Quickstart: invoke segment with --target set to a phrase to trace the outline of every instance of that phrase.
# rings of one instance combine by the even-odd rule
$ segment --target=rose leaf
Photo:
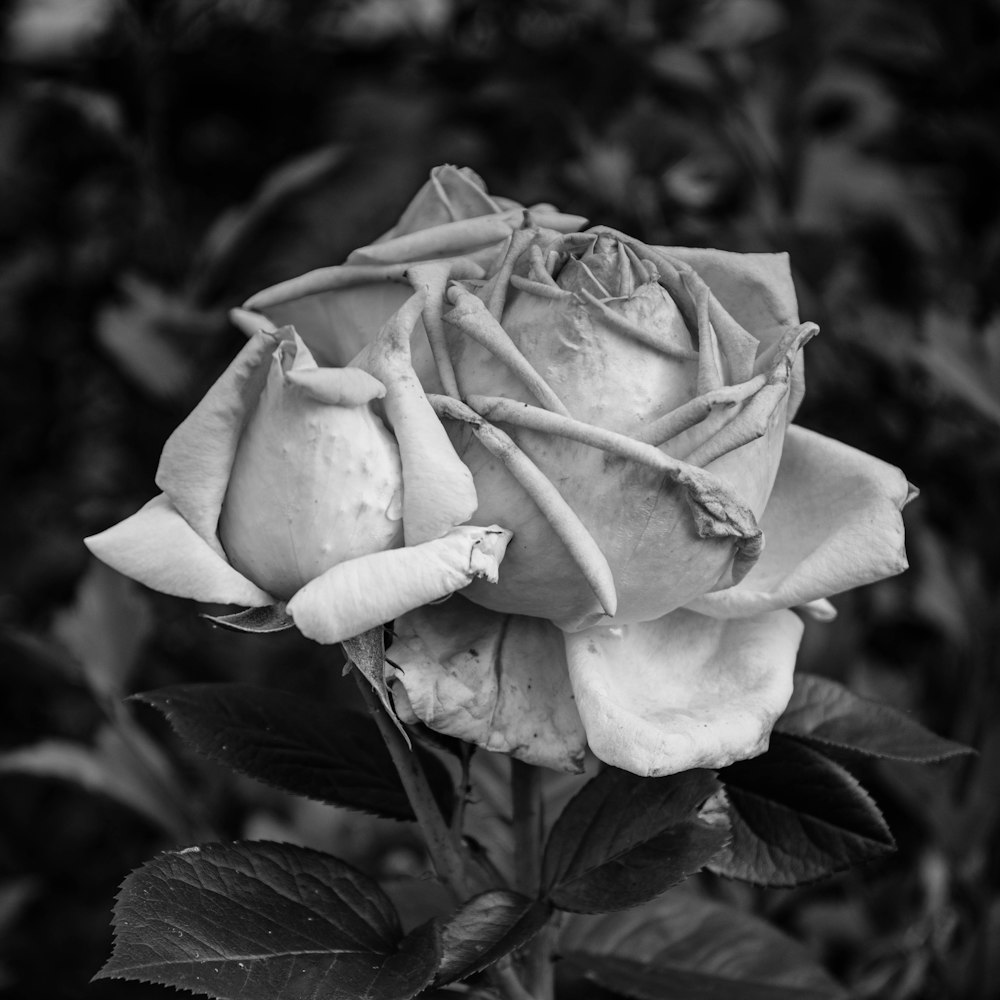
[[[232,614],[216,616],[206,614],[202,616],[213,623],[229,630],[259,634],[269,634],[284,631],[295,627],[294,619],[287,613],[285,602],[277,604],[251,608]]]
[[[563,982],[584,978],[616,994],[647,1000],[845,1000],[846,992],[819,967],[802,947],[765,922],[728,906],[679,890],[628,912],[594,916],[571,915],[561,935],[559,973]]]
[[[324,802],[399,820],[415,819],[400,778],[374,721],[359,712],[328,708],[294,694],[241,683],[215,683],[166,687],[133,696],[161,710],[179,736],[201,754],[274,787]],[[450,817],[454,795],[453,783],[446,767],[432,754],[418,747],[417,752],[442,811]]]
[[[542,882],[547,896],[559,909],[593,913],[627,908],[653,898],[703,867],[726,843],[729,831],[716,812],[711,818],[699,813],[702,806],[719,788],[710,771],[693,770],[661,778],[642,778],[614,768],[606,768],[570,801],[554,825],[544,852]]]
[[[846,769],[811,748],[779,734],[773,734],[769,751],[760,757],[730,765],[719,772],[729,803],[733,837],[727,847],[708,867],[715,873],[761,885],[786,887],[806,883],[887,854],[894,849],[894,840],[877,806],[857,780]]]
[[[115,938],[112,956],[95,978],[114,978],[162,984],[225,1000],[305,1000],[319,996],[337,1000],[405,1000],[420,991],[432,978],[441,954],[436,935],[424,929],[404,938],[393,905],[373,880],[333,857],[295,846],[263,842],[211,844],[161,854],[127,876],[118,896],[114,912]]]
[[[776,724],[777,731],[812,745],[822,751],[834,751],[836,756],[878,758],[919,763],[934,762],[973,752],[971,748],[938,736],[896,709],[858,696],[833,681],[816,675],[796,674],[793,695],[787,708]]]
[[[487,967],[533,938],[549,919],[552,907],[508,890],[497,889],[482,893],[469,900],[445,921],[440,921],[442,956],[434,985],[441,985],[465,978]]]

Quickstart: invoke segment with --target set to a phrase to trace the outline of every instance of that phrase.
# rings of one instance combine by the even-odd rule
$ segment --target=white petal
[[[166,495],[160,495],[149,502],[135,514],[109,529],[84,541],[96,557],[123,574],[159,591],[208,603],[234,604],[257,607],[276,603],[276,599],[239,573],[198,535],[172,505]]]
[[[658,620],[617,628],[602,627],[566,636],[567,663],[576,701],[592,751],[604,762],[642,776],[660,776],[698,767],[719,767],[765,752],[773,722],[784,709],[791,694],[795,658],[803,629],[802,621],[791,611],[778,611],[745,620],[723,622],[680,609]]]
[[[529,763],[572,772],[581,770],[587,740],[576,708],[566,668],[562,633],[544,619],[496,614],[456,596],[441,604],[423,607],[397,620],[390,657],[399,668],[393,686],[395,697],[402,695],[416,717],[433,729],[474,743],[487,750],[510,754]]]
[[[249,414],[255,405],[266,381],[269,367],[268,360],[280,340],[279,334],[261,330],[252,337],[195,408],[166,441],[156,474],[156,483],[194,530],[221,557],[225,557],[217,536],[217,525],[239,439]]]
[[[426,294],[422,291],[414,294],[383,328],[374,342],[351,363],[369,372],[386,386],[385,413],[398,443],[403,471],[403,508],[404,536],[407,545],[419,544],[442,536],[455,526],[468,521],[476,510],[478,502],[472,474],[456,453],[446,431],[431,406],[411,363],[410,338],[414,324],[419,322]]]
[[[287,609],[304,635],[320,643],[331,644],[352,637],[433,601],[439,600],[466,586],[478,576],[496,581],[499,564],[512,534],[496,525],[486,528],[469,526],[456,528],[443,537],[416,546],[375,553],[340,563],[307,584],[288,602]]]
[[[867,454],[819,434],[793,426],[788,431],[775,485],[761,522],[766,541],[764,553],[752,571],[737,586],[708,594],[686,605],[703,614],[726,618],[747,617],[768,610],[803,605],[901,572],[907,567],[900,511],[910,497],[909,486],[900,470]]]
[[[709,249],[668,247],[663,249],[668,253],[690,264],[701,276],[725,309],[747,330],[761,342],[760,353],[780,339],[789,328],[798,325],[798,306],[787,253],[738,253]],[[790,389],[789,420],[793,419],[804,393],[804,373],[802,354],[795,356]]]

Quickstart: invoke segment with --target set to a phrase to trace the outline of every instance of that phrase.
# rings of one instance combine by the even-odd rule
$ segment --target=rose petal
[[[665,252],[690,264],[700,275],[722,305],[740,324],[760,341],[760,354],[782,337],[787,329],[798,325],[798,306],[787,253],[737,253],[712,249],[664,247]],[[793,420],[805,391],[803,359],[799,354],[794,362],[790,387],[789,421]]]
[[[658,620],[617,628],[603,627],[565,636],[570,679],[591,750],[604,762],[642,776],[660,776],[698,767],[719,767],[762,753],[767,747],[771,727],[790,699],[795,658],[804,627],[793,611],[777,611],[746,620],[724,622],[680,609]]]
[[[816,433],[793,426],[788,428],[783,454],[774,488],[761,522],[767,543],[757,566],[735,587],[710,593],[688,603],[689,609],[721,618],[742,618],[775,609],[801,605],[902,572],[907,567],[900,512],[910,495],[907,481],[898,469],[860,451]]]
[[[396,225],[376,242],[384,242],[390,239],[457,220],[498,213],[502,209],[486,192],[485,182],[469,168],[460,168],[447,164],[432,169],[430,178],[417,193],[402,214]]]
[[[401,713],[408,706],[412,714],[434,730],[475,743],[486,750],[510,754],[529,763],[566,771],[580,772],[587,742],[569,683],[562,634],[544,619],[495,614],[456,596],[441,604],[423,607],[397,620],[390,657],[399,668],[392,689]]]
[[[379,330],[413,293],[408,285],[392,281],[379,280],[369,283],[353,285],[308,295],[273,305],[260,306],[261,310],[278,325],[293,325],[321,365],[343,367],[372,341]]]
[[[283,600],[337,563],[403,544],[401,462],[395,440],[368,403],[386,393],[382,383],[358,368],[319,368],[298,335],[274,352],[266,386],[240,437],[219,522],[219,535],[231,565]]]
[[[457,525],[469,521],[477,507],[477,494],[471,473],[458,456],[444,428],[432,408],[411,364],[410,333],[420,317],[425,301],[424,290],[414,294],[380,332],[378,338],[352,363],[367,371],[386,386],[385,412],[399,446],[403,472],[403,514],[405,543],[410,546],[440,537]]]
[[[225,558],[217,535],[217,525],[239,439],[248,416],[255,405],[266,381],[269,366],[267,361],[280,340],[280,334],[261,330],[252,337],[199,403],[168,439],[163,448],[155,480],[177,510],[194,530],[219,556]]]
[[[238,572],[200,537],[172,505],[166,495],[162,494],[149,502],[135,514],[103,532],[85,539],[85,543],[95,556],[119,572],[161,592],[209,603],[234,604],[257,607],[275,604],[277,600]]]
[[[459,527],[440,538],[415,546],[372,554],[340,563],[307,584],[288,602],[287,609],[304,635],[320,643],[329,644],[345,640],[433,601],[439,600],[466,586],[475,578],[482,577],[495,581],[511,533],[495,525],[490,527]]]

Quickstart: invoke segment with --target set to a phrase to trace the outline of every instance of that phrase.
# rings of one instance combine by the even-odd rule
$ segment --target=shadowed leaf
[[[790,886],[805,883],[884,855],[894,849],[894,841],[880,811],[863,787],[847,770],[816,751],[789,738],[774,734],[767,754],[723,768],[719,773],[729,801],[733,840],[708,867],[719,874],[761,885]]]
[[[126,877],[115,907],[115,940],[112,956],[97,976],[163,984],[225,1000],[311,1000],[319,996],[333,1000],[407,1000],[429,983],[440,958],[435,935],[424,929],[404,939],[392,904],[373,880],[333,857],[302,848],[263,842],[206,845],[160,855]]]
[[[464,978],[490,965],[531,939],[544,925],[551,914],[550,906],[507,890],[492,890],[474,897],[461,906],[451,917],[441,923],[442,958],[434,985],[440,985]]]
[[[554,825],[543,857],[543,882],[548,896],[559,909],[591,913],[626,908],[653,898],[704,866],[724,845],[729,835],[726,826],[699,816],[699,809],[719,788],[710,771],[694,770],[661,778],[643,778],[612,768],[606,768],[570,801]]]
[[[374,722],[362,713],[327,708],[293,694],[245,684],[223,683],[167,687],[134,696],[162,711],[180,737],[200,753],[270,785],[331,804],[345,806],[393,819],[411,820],[415,818],[396,769]],[[451,815],[454,791],[451,777],[442,763],[430,753],[415,748],[444,814]]]
[[[561,973],[580,976],[616,993],[644,1000],[846,1000],[846,993],[810,957],[804,948],[763,921],[735,909],[680,890],[629,912],[595,916],[571,915],[560,938]]]
[[[788,706],[776,724],[777,731],[806,742],[821,750],[836,750],[838,754],[927,763],[975,752],[970,748],[938,736],[898,710],[860,697],[833,681],[815,675],[796,674],[793,694]]]

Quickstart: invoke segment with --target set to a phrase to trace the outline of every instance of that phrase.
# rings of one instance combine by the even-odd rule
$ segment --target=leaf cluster
[[[116,945],[100,976],[162,983],[225,1000],[293,1000],[320,995],[347,1000],[401,1000],[472,977],[522,951],[560,912],[566,920],[559,946],[559,982],[569,996],[584,981],[637,1000],[714,997],[834,1000],[846,994],[793,942],[759,919],[686,890],[667,893],[703,868],[756,885],[788,886],[805,883],[886,854],[894,844],[880,810],[849,769],[851,760],[874,758],[926,763],[963,754],[966,748],[935,736],[898,712],[855,696],[830,680],[803,674],[766,754],[713,772],[698,769],[662,778],[644,778],[606,767],[582,786],[554,820],[543,850],[538,892],[533,898],[497,883],[406,932],[394,904],[376,880],[331,855],[291,845],[266,842],[211,843],[162,854],[127,876],[115,908]],[[177,733],[198,752],[279,789],[396,820],[415,819],[404,788],[372,717],[251,685],[230,683],[176,686],[136,696],[163,713]],[[413,744],[443,816],[452,817],[464,789],[437,753]]]

